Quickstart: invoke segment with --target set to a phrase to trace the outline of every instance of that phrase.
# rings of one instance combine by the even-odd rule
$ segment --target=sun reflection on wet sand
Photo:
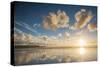
[[[79,51],[80,51],[80,55],[84,55],[86,51],[85,52],[85,48],[81,47]]]

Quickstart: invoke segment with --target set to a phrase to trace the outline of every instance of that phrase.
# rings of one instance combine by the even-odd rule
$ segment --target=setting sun
[[[86,45],[86,40],[82,39],[79,39],[79,43],[80,47],[84,47],[82,46]]]

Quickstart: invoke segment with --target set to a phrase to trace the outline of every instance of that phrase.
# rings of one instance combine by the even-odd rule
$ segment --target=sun
[[[80,40],[79,38],[79,42],[78,40],[80,47],[82,47],[86,45],[86,40],[81,38]]]

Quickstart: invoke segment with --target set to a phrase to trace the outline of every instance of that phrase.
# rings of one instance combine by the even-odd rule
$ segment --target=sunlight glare
[[[80,39],[79,42],[79,44],[82,48],[86,43],[86,41],[84,39]]]
[[[83,55],[85,54],[85,48],[80,48],[80,54]]]

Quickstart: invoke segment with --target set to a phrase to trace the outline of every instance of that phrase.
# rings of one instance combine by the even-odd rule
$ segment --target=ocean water
[[[39,64],[44,64],[59,63],[64,63],[75,62],[79,62],[92,61],[96,61],[97,59],[97,48],[51,48],[53,49],[46,48],[48,49],[44,48],[25,48],[23,49],[15,49],[15,65],[24,65]]]

